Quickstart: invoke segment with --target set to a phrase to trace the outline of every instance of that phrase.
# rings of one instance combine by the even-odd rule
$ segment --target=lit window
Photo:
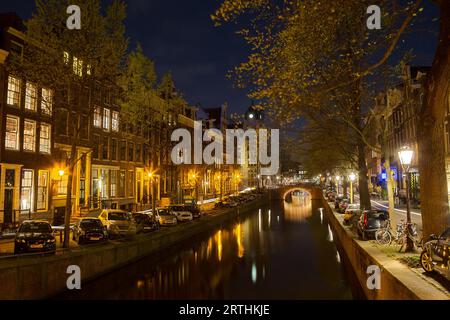
[[[40,127],[40,144],[39,149],[40,153],[50,154],[51,150],[51,125],[42,123]]]
[[[36,85],[35,85],[31,83],[27,82],[26,85],[25,108],[25,109],[33,111],[36,111],[37,109],[37,90]]]
[[[113,111],[112,114],[112,131],[117,132],[119,131],[119,112],[115,111]]]
[[[105,108],[104,110],[103,108],[103,129],[107,131],[111,130],[110,129],[110,110]]]
[[[47,196],[48,176],[48,171],[42,170],[40,170],[39,173],[38,181],[37,202],[37,210],[46,210],[47,208],[47,203],[48,199]]]
[[[92,69],[90,64],[89,63],[86,67],[86,73],[87,75],[91,75],[92,73]]]
[[[110,173],[110,197],[116,197],[117,195],[117,175],[118,171],[116,170],[111,170]]]
[[[57,184],[56,188],[57,192],[57,195],[65,195],[67,194],[68,176],[69,175],[64,175],[58,180],[57,180],[56,184]]]
[[[33,174],[33,170],[24,169],[22,170],[21,189],[21,193],[20,200],[21,198],[20,206],[21,210],[31,210],[32,198]]]
[[[52,115],[53,99],[53,92],[51,89],[43,88],[42,87],[42,92],[41,111],[42,113],[48,115]]]
[[[19,150],[19,119],[18,117],[10,116],[8,114],[6,121],[5,145],[5,149],[14,150]]]
[[[33,152],[35,151],[36,131],[36,121],[26,120],[24,122],[24,135],[23,150],[27,151],[31,151]]]
[[[94,116],[93,123],[94,127],[100,128],[101,126],[101,111],[100,107],[95,107],[94,112]]]
[[[21,94],[20,92],[21,80],[18,78],[10,75],[8,78],[8,87],[7,100],[7,104],[13,106],[20,107],[20,98]]]
[[[73,72],[77,75],[81,77],[83,74],[82,67],[83,69],[83,61],[80,59],[74,56],[73,59]]]
[[[68,65],[69,64],[70,56],[68,52],[64,52],[63,54],[64,64]]]

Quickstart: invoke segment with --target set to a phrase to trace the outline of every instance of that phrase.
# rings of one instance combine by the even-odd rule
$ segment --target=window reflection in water
[[[302,222],[308,218],[312,216],[312,206],[310,194],[301,192],[303,193],[292,193],[292,202],[284,201],[284,206],[285,220],[292,222]]]

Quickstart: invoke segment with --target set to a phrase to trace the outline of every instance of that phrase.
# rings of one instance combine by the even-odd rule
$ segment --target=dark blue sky
[[[219,106],[225,102],[229,103],[232,112],[244,112],[251,103],[244,91],[233,88],[233,83],[225,78],[227,71],[244,59],[248,53],[248,48],[243,40],[235,34],[238,26],[231,24],[216,28],[210,19],[210,14],[220,5],[220,0],[127,0],[127,33],[133,49],[137,41],[141,43],[146,54],[155,61],[156,66],[159,76],[168,71],[172,71],[177,88],[181,91],[190,104],[200,103],[205,107]],[[436,13],[434,6],[427,0],[424,13],[426,22],[417,27],[418,31],[411,35],[407,35],[403,38],[402,47],[407,48],[413,47],[417,56],[415,63],[420,64],[430,64],[436,45],[435,37],[428,31],[436,29],[437,22],[431,22]],[[15,11],[23,18],[28,18],[34,8],[34,0],[1,0],[0,5],[0,12]],[[399,58],[397,53],[392,60]],[[110,0],[104,1],[109,4]]]

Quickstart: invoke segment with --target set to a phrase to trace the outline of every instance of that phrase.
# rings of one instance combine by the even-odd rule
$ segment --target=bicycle
[[[385,245],[391,244],[393,241],[400,245],[399,252],[401,252],[404,246],[406,246],[408,238],[412,240],[413,244],[417,247],[423,247],[423,238],[416,239],[418,235],[416,223],[409,223],[402,221],[397,225],[396,234],[392,234],[390,221],[389,220],[386,227],[378,230],[375,234],[376,241],[380,244]]]

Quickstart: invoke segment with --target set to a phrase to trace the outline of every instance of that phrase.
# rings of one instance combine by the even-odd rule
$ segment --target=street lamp
[[[398,153],[402,168],[403,172],[405,173],[406,193],[406,205],[407,227],[409,232],[411,232],[411,223],[410,200],[410,192],[409,173],[410,165],[411,165],[414,152],[409,146],[405,146],[400,149]],[[414,246],[412,239],[408,235],[407,242],[405,252],[413,250]]]
[[[64,176],[65,172],[63,169],[60,169],[58,172],[58,173],[60,177]]]
[[[349,176],[350,184],[350,201],[353,205],[354,201],[353,184],[353,183],[355,180],[356,179],[356,175],[352,172],[352,174],[351,172]]]

